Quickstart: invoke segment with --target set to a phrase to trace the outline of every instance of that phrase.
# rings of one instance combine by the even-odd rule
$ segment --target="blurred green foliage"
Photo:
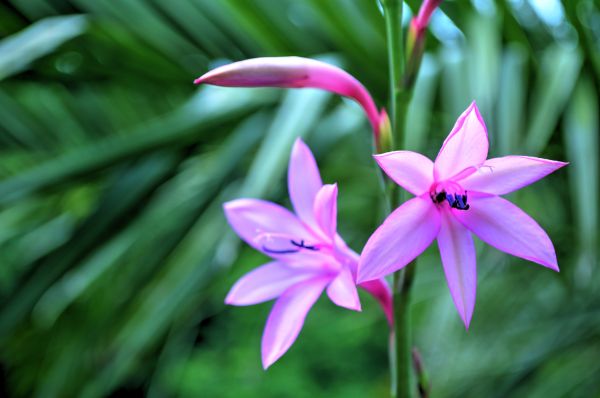
[[[288,205],[284,179],[291,142],[303,135],[316,154],[326,182],[340,182],[339,222],[341,234],[357,252],[383,217],[376,169],[370,157],[369,127],[357,105],[314,90],[268,90],[196,88],[190,82],[213,66],[250,57],[285,55],[323,57],[346,68],[366,85],[381,106],[386,106],[387,68],[383,19],[375,0],[118,0],[9,0],[0,4],[0,395],[23,397],[181,396],[186,397],[345,397],[388,396],[387,331],[382,314],[370,297],[363,296],[363,314],[351,313],[320,299],[293,349],[266,373],[260,368],[260,337],[270,304],[242,308],[224,307],[225,293],[239,276],[266,260],[243,245],[225,223],[220,203],[241,196],[262,197]],[[405,147],[434,155],[454,121],[473,98],[477,100],[490,131],[492,155],[525,154],[572,162],[569,167],[510,197],[544,226],[556,245],[561,271],[560,275],[478,244],[479,288],[476,311],[469,332],[465,332],[448,293],[435,246],[419,261],[412,314],[415,340],[431,379],[433,397],[600,397],[600,277],[598,269],[598,88],[600,84],[600,7],[591,0],[537,1],[447,0],[433,19],[426,54],[409,113]],[[421,2],[410,0],[407,7],[415,11]]]

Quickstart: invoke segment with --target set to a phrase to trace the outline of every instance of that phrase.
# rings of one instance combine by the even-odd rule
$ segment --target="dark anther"
[[[451,203],[449,199],[450,207],[455,208],[458,210],[467,210],[471,207],[467,203],[467,195],[465,194],[463,195],[455,194],[452,202]]]
[[[441,192],[437,194],[436,195],[434,199],[433,199],[435,203],[439,203],[443,202],[446,198],[446,196],[445,192]]]
[[[268,253],[277,254],[290,254],[299,252],[301,249],[305,249],[318,252],[319,248],[313,245],[306,245],[302,239],[299,243],[293,240],[290,240],[290,243],[296,248],[279,250],[275,249],[270,249],[263,245],[263,250]]]
[[[466,193],[461,195],[457,194],[448,194],[444,191],[431,195],[432,201],[437,204],[441,203],[445,200],[447,201],[451,208],[454,208],[458,210],[467,210],[471,207],[467,202],[467,197]]]

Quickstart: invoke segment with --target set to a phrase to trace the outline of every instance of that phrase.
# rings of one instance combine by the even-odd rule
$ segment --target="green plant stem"
[[[415,260],[401,270],[394,273],[393,278],[394,323],[394,334],[395,340],[394,345],[396,364],[396,387],[391,396],[397,398],[408,398],[412,395],[411,382],[412,359],[411,354],[411,341],[410,314],[409,310],[410,302],[410,292],[416,267]]]
[[[409,398],[411,394],[411,344],[409,310],[410,300],[410,290],[415,270],[414,261],[399,272],[394,273],[393,279],[394,326],[390,338],[390,350],[389,354],[390,362],[392,394],[393,398]],[[390,115],[392,130],[392,148],[395,149],[404,143],[404,128],[408,97],[403,90],[402,79],[404,72],[404,55],[402,31],[402,1],[396,0],[383,0],[385,20],[390,78]],[[392,182],[388,190],[388,199],[392,210],[399,206],[400,200],[397,185]]]
[[[402,1],[396,0],[383,0],[386,31],[388,58],[388,63],[390,74],[390,108],[389,112],[393,134],[393,147],[401,142],[400,138],[402,127],[399,123],[398,107],[401,91],[401,79],[404,72],[404,56],[402,26]]]

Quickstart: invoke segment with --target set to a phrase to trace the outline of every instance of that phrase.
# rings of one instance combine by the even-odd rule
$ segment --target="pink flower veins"
[[[470,324],[475,303],[476,287],[476,256],[472,234],[501,251],[538,263],[557,272],[558,268],[554,247],[547,234],[534,220],[512,203],[498,196],[517,190],[538,180],[567,164],[562,162],[524,156],[510,156],[488,159],[488,140],[486,126],[474,102],[459,118],[433,162],[423,155],[408,151],[397,151],[374,156],[376,161],[389,177],[416,197],[404,203],[391,214],[369,239],[361,255],[358,273],[358,282],[380,278],[404,267],[420,254],[437,238],[438,245],[446,278],[455,305],[466,327]]]
[[[240,237],[250,245],[274,260],[244,275],[231,289],[225,301],[232,305],[250,305],[276,299],[275,304],[268,318],[262,340],[262,360],[265,370],[284,354],[297,338],[308,312],[324,290],[336,305],[357,311],[361,310],[355,279],[359,256],[350,249],[336,232],[337,214],[337,186],[333,184],[323,185],[317,165],[309,148],[299,138],[293,146],[288,172],[288,185],[290,197],[296,214],[274,203],[256,199],[240,199],[223,204],[228,222]],[[390,292],[384,280],[373,280],[360,285],[380,302],[390,323],[392,317]]]

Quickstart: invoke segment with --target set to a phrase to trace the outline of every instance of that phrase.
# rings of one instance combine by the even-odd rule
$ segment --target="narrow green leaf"
[[[588,76],[582,76],[578,83],[572,100],[567,109],[566,116],[564,120],[563,135],[567,153],[567,157],[570,162],[568,169],[570,185],[572,211],[575,215],[577,240],[581,252],[577,271],[578,281],[587,284],[591,279],[592,272],[597,272],[598,238],[598,217],[599,179],[599,160],[598,137],[600,133],[598,115],[598,94]]]
[[[27,195],[102,169],[124,160],[133,158],[155,150],[171,146],[181,146],[200,139],[207,132],[214,131],[216,126],[249,112],[259,106],[270,102],[273,98],[274,91],[264,90],[250,90],[234,91],[227,89],[210,87],[201,91],[182,108],[134,130],[129,133],[112,136],[89,145],[66,153],[39,166],[0,183],[0,204],[6,204],[19,199]]]
[[[52,52],[58,47],[69,40],[85,32],[87,25],[87,19],[83,16],[75,15],[73,16],[63,16],[46,18],[31,25],[22,31],[0,41],[0,81],[10,76],[23,71],[34,61]]]
[[[424,148],[430,126],[431,118],[438,81],[439,68],[437,61],[433,56],[426,54],[423,59],[419,74],[415,83],[415,87],[413,95],[408,107],[403,148],[407,150],[418,151],[422,152]]]
[[[582,58],[579,50],[559,45],[554,45],[545,50],[541,63],[541,69],[538,73],[531,102],[530,122],[525,143],[526,152],[531,155],[538,155],[544,150],[552,135],[560,117],[574,88],[582,63]]]
[[[521,146],[524,135],[524,122],[527,80],[526,68],[527,64],[526,52],[521,45],[515,43],[508,47],[504,52],[502,59],[500,85],[497,113],[497,123],[498,129],[497,137],[498,155],[507,155],[516,152]]]

